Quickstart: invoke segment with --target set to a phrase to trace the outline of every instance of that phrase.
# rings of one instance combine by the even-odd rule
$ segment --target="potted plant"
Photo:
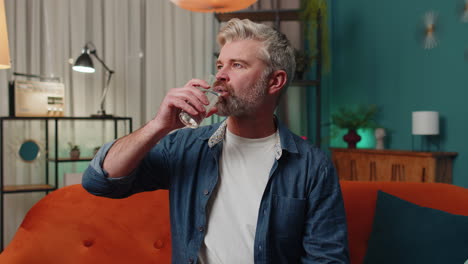
[[[75,145],[70,142],[68,142],[69,148],[70,146],[70,150],[69,154],[71,159],[79,159],[80,155],[80,149],[78,145]]]
[[[348,132],[343,138],[348,144],[348,148],[356,148],[356,144],[362,139],[357,133],[357,129],[362,128],[374,128],[377,126],[374,119],[378,109],[376,105],[360,105],[358,106],[342,106],[335,112],[331,115],[332,124],[339,128],[348,130]]]
[[[318,51],[318,41],[320,41],[320,45],[322,58],[321,58],[323,69],[323,73],[328,73],[330,69],[330,57],[329,36],[328,19],[329,21],[327,0],[301,0],[301,12],[300,17],[303,24],[304,35],[307,47],[308,56],[312,59],[316,59]],[[319,28],[320,23],[320,32],[318,32]],[[317,38],[317,32],[319,35]]]

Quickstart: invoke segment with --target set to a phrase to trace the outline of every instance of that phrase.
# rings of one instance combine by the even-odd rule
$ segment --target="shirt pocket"
[[[273,199],[272,222],[273,228],[271,231],[275,237],[282,238],[301,238],[303,233],[305,215],[306,199],[294,198],[286,197],[277,195],[273,195]]]

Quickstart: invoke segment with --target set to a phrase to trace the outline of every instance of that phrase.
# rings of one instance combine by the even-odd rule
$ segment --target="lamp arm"
[[[111,74],[115,72],[109,68],[104,62],[97,54],[96,50],[94,49],[95,50],[91,50],[90,52],[102,65],[110,74]]]
[[[110,87],[110,83],[112,76],[115,72],[116,71],[111,70],[97,54],[95,47],[94,49],[90,50],[90,54],[92,54],[102,65],[108,73],[108,77],[106,83],[106,85],[101,97],[100,104],[100,110],[102,115],[104,115],[106,114],[104,105],[106,96]]]
[[[113,75],[114,71],[109,71],[108,74],[108,78],[106,84],[106,86],[101,97],[100,103],[101,113],[105,115],[106,114],[105,111],[104,104],[107,93],[110,87],[110,83],[112,75]]]

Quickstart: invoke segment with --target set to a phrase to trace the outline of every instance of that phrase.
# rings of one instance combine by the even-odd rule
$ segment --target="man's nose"
[[[229,80],[229,74],[228,76],[227,72],[222,69],[221,70],[220,69],[216,75],[216,77],[217,81],[219,81],[228,82]]]

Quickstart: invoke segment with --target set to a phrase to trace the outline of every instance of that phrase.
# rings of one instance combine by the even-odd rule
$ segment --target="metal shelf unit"
[[[114,139],[118,139],[118,125],[120,121],[127,125],[128,133],[132,132],[132,117],[0,117],[0,211],[1,215],[0,220],[0,251],[3,251],[4,247],[4,195],[12,193],[41,192],[47,193],[56,190],[59,185],[59,163],[72,162],[88,162],[92,160],[92,157],[84,157],[75,159],[60,157],[58,156],[59,151],[58,147],[59,143],[59,122],[67,120],[70,121],[84,121],[97,122],[112,121],[114,128]],[[5,126],[6,122],[14,122],[17,121],[40,121],[45,123],[45,140],[44,145],[45,161],[45,183],[41,184],[9,185],[4,184],[5,163],[4,148],[5,148],[4,143],[6,140],[4,137]],[[53,135],[54,140],[53,157],[50,157],[49,143],[51,135]],[[49,169],[50,163],[53,163],[54,174],[53,177],[53,182],[49,182]],[[52,123],[53,125],[53,134],[50,133],[48,125]]]

